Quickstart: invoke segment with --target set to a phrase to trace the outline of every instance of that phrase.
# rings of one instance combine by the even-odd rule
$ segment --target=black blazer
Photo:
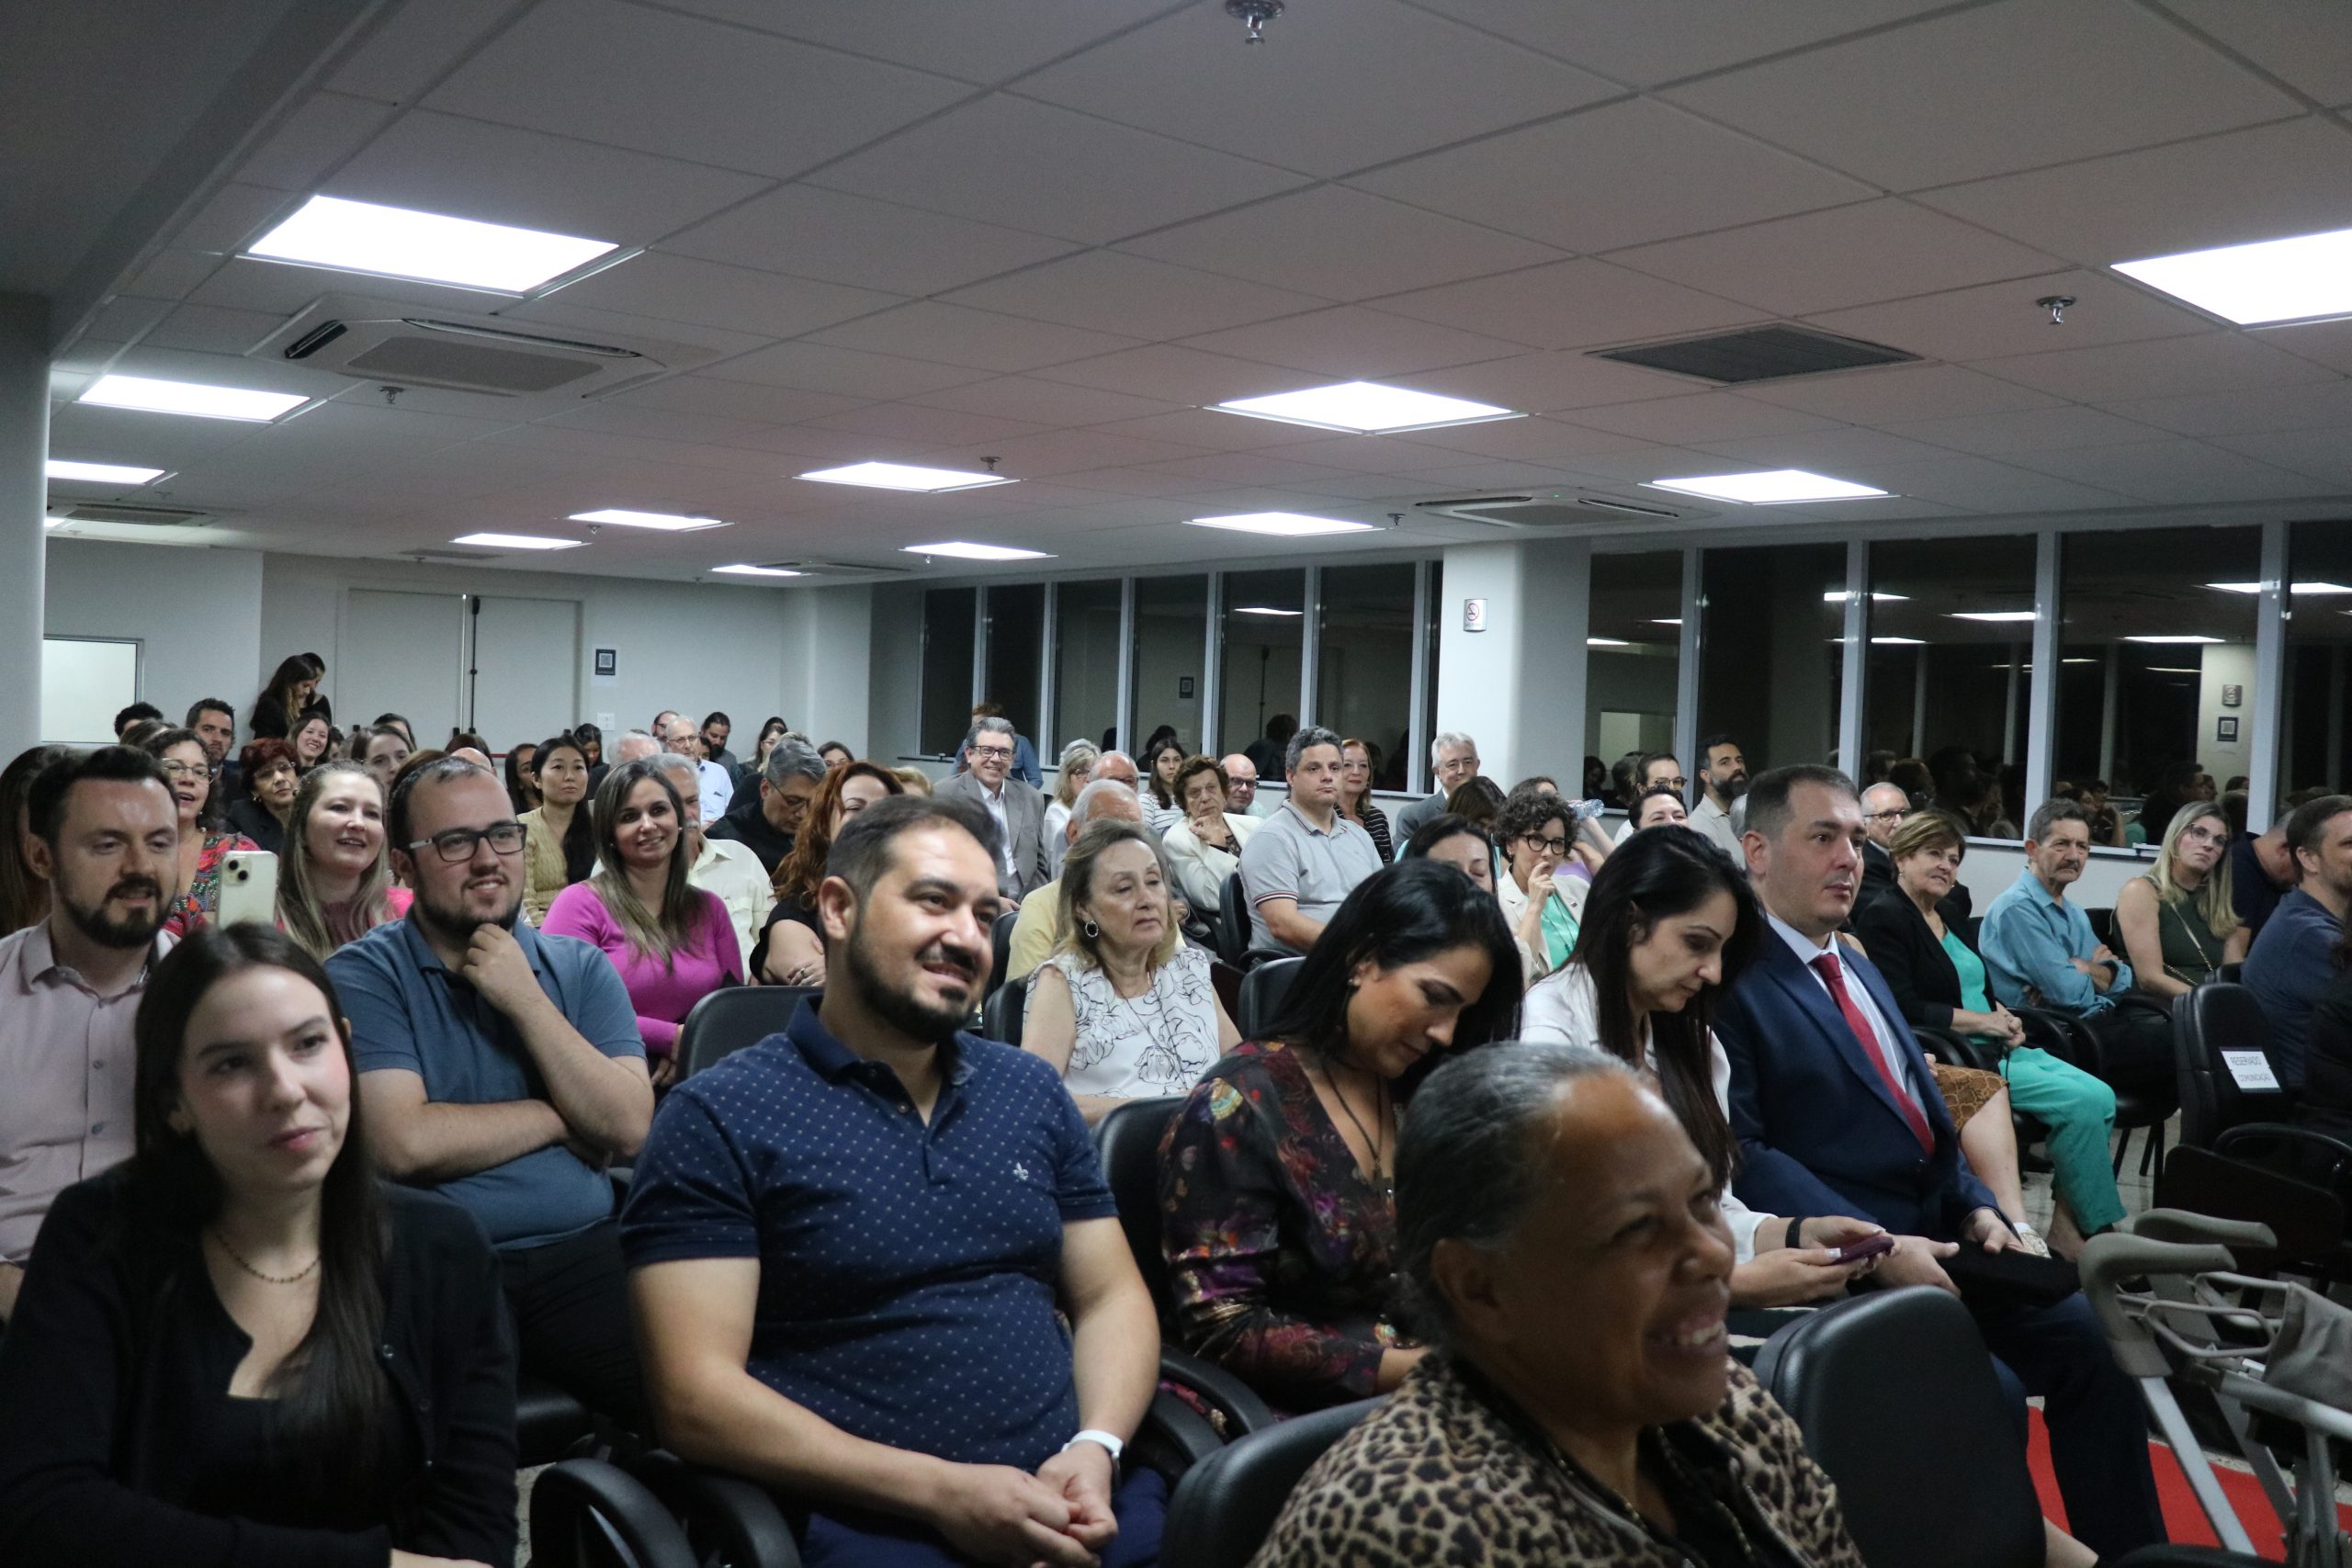
[[[1959,974],[1923,916],[1908,896],[1894,887],[1855,913],[1854,929],[1894,998],[1905,1021],[1916,1027],[1950,1028],[1953,1010],[1962,1005]],[[1948,899],[1939,905],[1939,915],[1973,953],[1976,950],[1962,923],[1965,918]]]
[[[206,1455],[205,1412],[222,1410],[231,1376],[251,1346],[213,1294],[195,1237],[159,1232],[135,1219],[123,1168],[63,1190],[44,1218],[0,1355],[0,1562],[122,1568],[383,1568],[391,1549],[503,1565],[516,1552],[514,1348],[496,1258],[473,1218],[447,1199],[385,1184],[390,1245],[379,1361],[392,1384],[401,1466],[387,1466],[380,1509],[355,1508],[344,1498],[288,1495],[280,1517],[219,1517],[190,1506]]]

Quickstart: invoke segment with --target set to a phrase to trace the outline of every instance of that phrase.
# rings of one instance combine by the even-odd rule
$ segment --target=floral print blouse
[[[1411,1344],[1396,1326],[1396,1224],[1392,1200],[1367,1179],[1317,1097],[1297,1053],[1279,1043],[1251,1042],[1218,1062],[1191,1093],[1161,1145],[1160,1182],[1163,1235],[1182,1339],[1187,1348],[1241,1377],[1275,1406],[1295,1413],[1373,1395],[1383,1350]]]
[[[194,877],[189,886],[172,905],[162,930],[178,939],[209,922],[218,910],[221,863],[229,853],[259,852],[254,840],[238,833],[207,834]]]

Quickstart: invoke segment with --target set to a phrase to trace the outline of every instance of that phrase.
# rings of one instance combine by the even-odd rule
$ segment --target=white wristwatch
[[[1083,1442],[1093,1442],[1107,1450],[1113,1462],[1114,1481],[1119,1473],[1124,1449],[1123,1441],[1110,1433],[1098,1429],[1089,1428],[1079,1431],[1064,1447],[1063,1453]]]

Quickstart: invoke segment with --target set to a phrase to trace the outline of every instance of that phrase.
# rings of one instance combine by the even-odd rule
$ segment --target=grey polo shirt
[[[1332,830],[1326,832],[1312,826],[1292,803],[1285,801],[1245,844],[1238,861],[1245,896],[1250,903],[1252,943],[1262,948],[1285,946],[1271,936],[1261,908],[1270,898],[1293,898],[1304,917],[1326,923],[1355,886],[1381,870],[1381,862],[1371,836],[1361,825],[1336,814]]]

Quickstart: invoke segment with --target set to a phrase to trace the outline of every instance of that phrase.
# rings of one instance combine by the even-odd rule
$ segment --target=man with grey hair
[[[692,760],[699,781],[701,824],[707,825],[723,817],[730,807],[733,791],[732,778],[726,768],[707,759],[702,736],[691,719],[681,714],[671,714],[661,738],[665,752]]]
[[[1001,839],[999,863],[1000,893],[1005,897],[1018,899],[1051,880],[1042,837],[1046,798],[1041,792],[1012,774],[1019,739],[1011,720],[990,715],[975,720],[964,749],[969,767],[936,785],[934,795],[964,797],[981,806],[998,824]]]
[[[680,753],[663,752],[654,760],[678,794],[685,830],[689,885],[720,897],[736,930],[740,954],[748,958],[774,905],[773,881],[755,853],[741,841],[713,840],[702,825],[698,803],[699,775],[696,760]]]
[[[1012,933],[1005,979],[1020,978],[1035,971],[1055,949],[1062,936],[1058,878],[1037,887],[1020,900],[1019,913]],[[1064,833],[1066,849],[1093,821],[1116,819],[1143,823],[1142,803],[1131,781],[1095,777],[1076,795]]]
[[[1351,889],[1381,869],[1380,856],[1367,830],[1338,811],[1342,761],[1340,738],[1328,728],[1310,725],[1291,736],[1286,757],[1290,795],[1241,850],[1238,867],[1250,913],[1252,946],[1305,953]]]
[[[1912,808],[1908,794],[1893,783],[1882,782],[1865,787],[1860,798],[1867,840],[1862,849],[1861,884],[1856,899],[1857,911],[1895,886],[1889,844],[1894,833],[1907,818]]]
[[[1431,743],[1432,776],[1436,786],[1431,794],[1405,807],[1397,813],[1393,837],[1398,857],[1416,830],[1443,812],[1453,793],[1478,774],[1481,763],[1476,742],[1465,733],[1446,730],[1434,738]]]
[[[776,740],[759,776],[757,789],[743,791],[725,815],[707,828],[707,836],[718,840],[741,842],[751,848],[772,876],[790,852],[808,808],[828,772],[828,764],[805,737],[790,733]]]
[[[662,750],[662,743],[649,731],[635,728],[626,731],[615,745],[612,760],[614,766],[659,755]]]

